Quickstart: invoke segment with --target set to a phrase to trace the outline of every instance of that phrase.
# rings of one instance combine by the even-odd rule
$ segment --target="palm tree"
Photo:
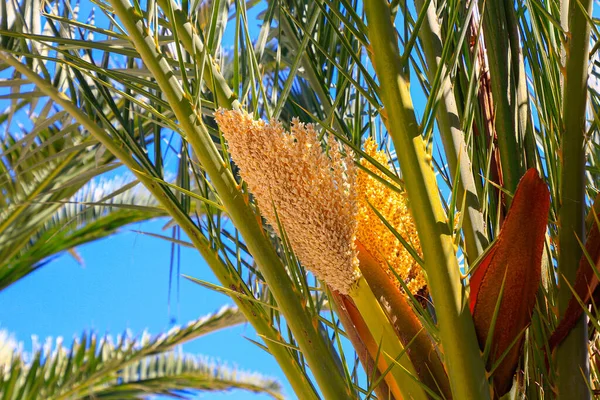
[[[147,203],[109,195],[98,201],[75,199],[80,211],[112,201],[129,216],[114,225],[166,214],[188,239],[176,243],[195,247],[281,367],[298,398],[443,398],[588,398],[600,388],[595,352],[598,323],[593,294],[597,286],[600,237],[594,203],[598,178],[597,92],[594,83],[598,31],[591,0],[522,0],[507,2],[417,1],[413,3],[370,0],[364,2],[336,1],[196,2],[117,0],[94,3],[104,17],[80,20],[76,5],[62,1],[40,3],[26,0],[2,4],[0,64],[9,76],[7,124],[28,111],[39,120],[29,133],[4,139],[5,207],[0,232],[17,229],[4,249],[16,265],[47,242],[42,224],[27,230],[17,223],[34,205],[52,216],[88,179],[121,164],[134,175]],[[176,172],[164,168],[164,156],[175,153],[180,158]],[[54,244],[37,262],[79,243]],[[32,269],[27,260],[17,275],[6,272],[8,284]],[[260,29],[253,29],[252,7],[259,7]]]

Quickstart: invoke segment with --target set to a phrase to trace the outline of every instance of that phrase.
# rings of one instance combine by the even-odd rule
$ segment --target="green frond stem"
[[[429,287],[434,301],[439,323],[440,335],[453,394],[455,399],[489,399],[490,393],[485,370],[468,305],[468,296],[461,282],[461,276],[445,214],[443,210],[431,161],[431,156],[427,154],[425,142],[419,132],[418,125],[407,84],[404,79],[398,45],[389,7],[387,0],[367,0],[365,4],[369,37],[374,53],[374,67],[380,82],[383,103],[388,115],[390,130],[399,161],[423,251]]]
[[[57,91],[55,87],[9,54],[0,52],[0,59],[24,75],[42,92],[48,96],[65,110],[85,128],[117,158],[132,171],[138,180],[159,200],[161,204],[188,236],[223,286],[244,291],[243,295],[252,296],[252,293],[246,293],[246,287],[240,277],[225,266],[211,248],[210,244],[190,219],[173,200],[171,191],[147,175],[139,172],[140,167],[130,154],[115,141],[103,128],[93,121],[63,94]],[[264,309],[255,302],[246,301],[235,296],[233,300],[256,330],[259,335],[265,337],[265,342],[270,352],[276,359],[297,395],[304,399],[319,399],[311,383],[294,358],[293,354],[285,347],[279,344],[282,340],[280,333],[271,325],[270,320]]]
[[[184,134],[184,138],[191,146],[201,165],[208,175],[231,219],[242,235],[252,255],[257,263],[282,314],[286,316],[286,321],[296,340],[321,390],[326,398],[343,399],[352,397],[352,389],[348,384],[337,362],[331,344],[319,333],[319,320],[317,315],[305,307],[300,291],[295,287],[265,232],[257,216],[247,203],[244,195],[238,188],[234,177],[219,153],[212,138],[203,123],[201,110],[186,97],[180,84],[167,61],[156,46],[154,39],[144,23],[143,16],[139,14],[128,0],[111,0],[110,2],[145,64],[157,82],[170,104]]]
[[[453,398],[447,373],[432,339],[416,315],[409,303],[406,295],[402,293],[378,263],[359,242],[358,246],[359,252],[360,270],[376,298],[380,299],[380,303],[392,324],[397,336],[405,347],[409,346],[408,354],[421,382],[442,398]]]
[[[512,69],[516,90],[516,102],[514,106],[517,118],[517,123],[516,127],[519,141],[518,146],[524,150],[523,154],[524,158],[523,160],[524,169],[536,168],[536,154],[533,124],[530,106],[530,102],[523,53],[520,42],[519,27],[516,12],[512,4],[505,3],[506,21],[511,53]]]
[[[207,86],[215,96],[220,107],[231,109],[239,107],[239,102],[235,94],[228,85],[219,68],[214,59],[205,51],[205,47],[199,35],[195,33],[195,29],[193,25],[181,8],[174,0],[158,0],[158,4],[166,13],[171,9],[174,20],[170,20],[177,30],[178,36],[186,51],[193,56],[197,63],[205,66],[204,71],[207,76],[204,77],[204,81]],[[171,15],[167,14],[167,18],[170,19]]]
[[[364,320],[358,313],[352,313],[345,301],[346,296],[340,294],[339,292],[331,291],[330,293],[332,302],[335,308],[335,312],[341,323],[348,339],[351,343],[364,369],[366,374],[370,379],[371,385],[377,384],[373,390],[379,399],[393,400],[394,396],[385,379],[381,379],[382,376],[375,363],[375,359],[370,353],[366,342],[372,342],[372,347],[376,346],[375,342],[372,337]],[[397,388],[396,382],[393,382],[394,391],[399,394],[399,388]],[[382,365],[380,369],[385,369]]]
[[[388,374],[392,377],[394,381],[398,386],[401,393],[401,398],[410,399],[429,399],[423,387],[425,385],[419,381],[417,373],[408,355],[407,350],[400,341],[385,314],[366,281],[362,276],[356,283],[349,295],[356,305],[360,314],[366,323],[372,336],[380,349],[380,359],[386,363],[391,370]],[[379,371],[385,374],[385,371]]]
[[[560,315],[566,310],[572,294],[569,286],[574,285],[578,266],[582,255],[582,250],[578,240],[585,241],[585,150],[584,143],[586,128],[587,85],[589,56],[590,25],[588,20],[592,14],[592,0],[568,1],[568,26],[563,101],[563,131],[561,147],[562,160],[561,160],[559,224],[560,228],[559,237],[560,248],[558,258],[558,272],[559,282],[558,305]],[[557,388],[559,396],[582,399],[591,398],[588,386],[589,370],[587,319],[584,315],[562,344],[557,348],[556,363],[558,369]]]
[[[496,120],[495,120],[504,186],[509,192],[514,193],[523,171],[519,159],[520,152],[517,146],[517,125],[516,108],[510,102],[516,103],[516,90],[510,57],[510,45],[507,30],[507,25],[503,1],[489,1],[481,0],[480,5],[483,16],[483,30],[489,63],[492,94],[494,100]],[[507,197],[507,208],[511,200]]]
[[[440,88],[441,97],[437,111],[436,116],[448,165],[452,174],[453,184],[458,185],[457,196],[457,204],[465,204],[465,211],[463,229],[468,259],[475,260],[486,249],[489,243],[485,229],[483,217],[471,166],[471,162],[460,122],[459,114],[449,74],[446,71],[446,67],[442,62],[442,36],[434,3],[430,1],[426,11],[427,16],[419,32],[427,62],[427,72],[432,83],[442,68],[440,76],[441,81]],[[427,3],[423,0],[416,0],[415,3],[420,14]],[[459,171],[459,176],[454,176],[455,171]]]

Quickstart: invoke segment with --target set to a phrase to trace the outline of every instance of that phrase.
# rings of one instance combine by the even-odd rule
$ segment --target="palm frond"
[[[173,328],[169,332],[153,337],[145,333],[138,337],[134,337],[127,333],[113,339],[109,335],[101,338],[94,334],[84,333],[67,348],[59,337],[53,344],[49,342],[31,354],[16,350],[0,372],[0,394],[7,399],[72,399],[76,398],[87,399],[99,398],[116,399],[140,399],[152,394],[161,394],[181,398],[196,391],[219,391],[237,389],[266,393],[275,398],[281,398],[279,384],[273,380],[254,374],[240,372],[204,358],[182,353],[173,349],[189,341],[211,332],[241,323],[245,320],[238,309],[226,307],[216,313],[205,316],[182,327]]]
[[[0,290],[6,287],[46,264],[65,251],[76,251],[74,247],[110,236],[126,225],[166,215],[145,190],[135,190],[137,182],[123,183],[121,179],[116,178],[108,181],[92,182],[83,187],[73,196],[63,201],[59,200],[38,203],[33,202],[27,212],[28,220],[14,225],[0,239],[0,251],[5,257],[0,265]],[[47,215],[54,208],[54,212]]]

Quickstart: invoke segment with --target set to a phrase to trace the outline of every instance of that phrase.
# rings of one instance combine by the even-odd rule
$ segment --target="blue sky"
[[[165,220],[157,220],[127,227],[120,233],[105,240],[82,246],[77,249],[85,262],[84,266],[79,265],[70,255],[64,255],[40,270],[0,292],[0,327],[13,333],[16,339],[24,343],[25,350],[31,349],[31,336],[36,334],[42,343],[46,337],[63,336],[67,343],[84,330],[93,330],[101,334],[105,333],[118,334],[129,328],[133,333],[141,333],[145,328],[151,333],[158,333],[171,327],[168,305],[168,283],[170,256],[170,243],[134,232],[132,230],[170,234],[161,230]],[[209,356],[245,370],[253,370],[277,378],[284,384],[285,379],[277,365],[269,355],[245,338],[259,339],[250,325],[245,324],[240,326],[208,335],[183,346],[185,352]],[[212,292],[182,278],[180,282],[179,302],[173,294],[171,313],[180,324],[215,311],[223,305],[232,303],[226,296]],[[182,249],[181,272],[203,280],[218,283],[199,255],[193,249]],[[199,395],[198,398],[265,399],[269,397],[236,391],[219,396],[212,394]],[[286,395],[292,395],[292,390],[285,386]]]

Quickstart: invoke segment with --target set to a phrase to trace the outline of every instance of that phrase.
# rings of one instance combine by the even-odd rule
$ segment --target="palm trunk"
[[[592,11],[592,0],[569,1],[568,12],[568,28],[566,50],[566,72],[564,80],[563,109],[563,134],[561,146],[562,159],[560,188],[561,202],[559,213],[559,245],[558,269],[559,285],[558,306],[561,316],[567,308],[572,293],[569,287],[574,285],[579,261],[583,253],[578,240],[585,241],[585,154],[584,141],[586,130],[587,83],[588,73],[590,29],[588,19]],[[557,348],[556,361],[558,372],[557,388],[559,397],[583,399],[590,398],[589,385],[589,368],[587,319],[584,315],[562,344]]]

